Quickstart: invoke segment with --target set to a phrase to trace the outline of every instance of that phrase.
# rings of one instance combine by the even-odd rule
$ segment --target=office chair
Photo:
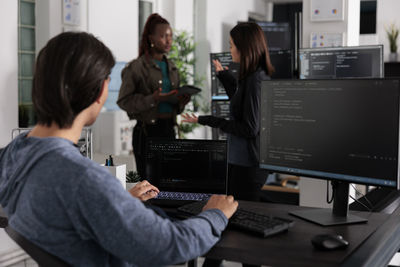
[[[9,225],[5,227],[6,233],[29,255],[37,262],[40,267],[65,267],[71,266],[59,258],[47,252],[36,245],[29,241],[24,237],[13,229]]]

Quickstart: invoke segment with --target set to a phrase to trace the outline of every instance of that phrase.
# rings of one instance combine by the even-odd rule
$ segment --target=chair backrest
[[[9,226],[9,225],[5,227],[6,233],[29,255],[37,262],[40,267],[65,267],[71,266],[59,258],[47,252],[31,242],[24,237]]]

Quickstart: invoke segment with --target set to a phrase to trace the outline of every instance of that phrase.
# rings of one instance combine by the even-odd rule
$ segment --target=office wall
[[[384,51],[385,61],[388,61],[388,56],[390,52],[389,47],[389,43],[386,34],[385,28],[392,23],[395,23],[398,28],[400,28],[400,18],[398,14],[398,10],[400,10],[400,1],[396,0],[377,0],[377,24],[376,35],[368,35],[362,36],[363,44],[384,44]],[[345,27],[344,24],[345,22],[334,24],[322,23],[321,26],[321,30],[330,31],[337,31],[340,29]],[[303,45],[308,48],[309,45],[309,34],[311,29],[309,24],[305,22],[303,26],[304,34]],[[309,16],[309,0],[303,0],[303,11],[304,16]],[[351,0],[349,4],[351,9],[357,8],[358,3]],[[352,16],[351,19],[356,21],[356,16]],[[356,36],[355,31],[353,29],[354,34],[349,36]],[[351,41],[349,45],[355,45]],[[400,44],[400,38],[399,41]]]
[[[207,36],[210,41],[210,48],[211,52],[229,51],[229,31],[236,25],[238,21],[247,21],[249,12],[253,12],[263,14],[267,14],[267,3],[262,0],[249,0],[245,1],[239,0],[218,0],[220,1],[207,0],[208,4],[207,5],[206,14],[203,15],[207,20],[205,24],[201,24],[198,26],[205,26],[207,31]]]
[[[138,56],[138,44],[139,40],[138,33],[138,0],[115,0],[111,1],[107,0],[88,0],[88,31],[101,39],[112,51],[117,61],[129,61]]]
[[[0,56],[1,60],[0,67],[0,147],[4,147],[11,139],[11,130],[18,127],[18,79],[17,75],[18,51],[18,24],[17,20],[18,10],[18,2],[14,0],[4,0],[0,2],[0,21],[1,43]]]
[[[339,32],[344,32],[344,46],[355,46],[359,44],[359,32],[360,10],[360,0],[344,0],[344,21],[330,21],[316,22],[310,20],[311,16],[311,0],[303,0],[303,40],[302,44],[304,48],[310,47],[310,37],[312,32],[323,32],[321,33],[330,32],[336,33]]]
[[[176,8],[178,8],[178,13],[181,9],[183,11],[181,12],[186,12],[182,9],[181,8],[179,11],[179,7],[176,0],[156,0],[156,9],[153,10],[158,13],[163,17],[169,21],[173,28],[175,28],[175,24]]]
[[[80,0],[80,25],[63,25],[63,1],[59,0],[58,1],[50,0],[36,0],[36,51],[38,52],[44,47],[48,40],[65,30],[87,31],[87,12],[88,0]]]
[[[174,29],[179,30],[185,30],[185,31],[193,33],[194,19],[193,15],[194,9],[194,0],[175,0],[175,20],[173,25]]]

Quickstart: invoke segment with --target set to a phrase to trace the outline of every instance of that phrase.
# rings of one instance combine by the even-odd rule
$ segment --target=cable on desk
[[[370,208],[366,205],[357,199],[350,195],[349,196],[350,198],[354,200],[354,201],[358,203],[367,209],[368,212],[372,212],[372,209]]]
[[[372,212],[373,206],[372,204],[368,199],[365,194],[364,194],[357,189],[354,185],[355,184],[351,184],[351,185],[356,192],[361,195],[365,199],[367,203],[370,207],[369,207],[365,204],[351,196],[350,197],[355,201],[366,208],[368,210],[366,211]]]
[[[334,187],[333,184],[331,184],[332,188],[332,196],[330,200],[329,199],[329,182],[331,181],[327,180],[327,189],[326,200],[328,204],[332,203],[334,198],[335,191],[333,187]]]

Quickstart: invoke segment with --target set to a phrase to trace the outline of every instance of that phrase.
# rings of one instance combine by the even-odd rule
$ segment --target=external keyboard
[[[238,208],[235,214],[230,218],[228,226],[243,230],[257,235],[263,237],[267,237],[279,233],[286,231],[290,227],[295,223],[288,219],[270,216],[250,211],[242,208]],[[187,204],[178,208],[178,211],[186,214],[195,215],[199,214],[206,202],[202,201]]]
[[[160,191],[156,198],[157,199],[179,200],[187,200],[202,201],[207,200],[209,199],[211,195],[210,194],[200,193],[177,192],[162,191]]]

